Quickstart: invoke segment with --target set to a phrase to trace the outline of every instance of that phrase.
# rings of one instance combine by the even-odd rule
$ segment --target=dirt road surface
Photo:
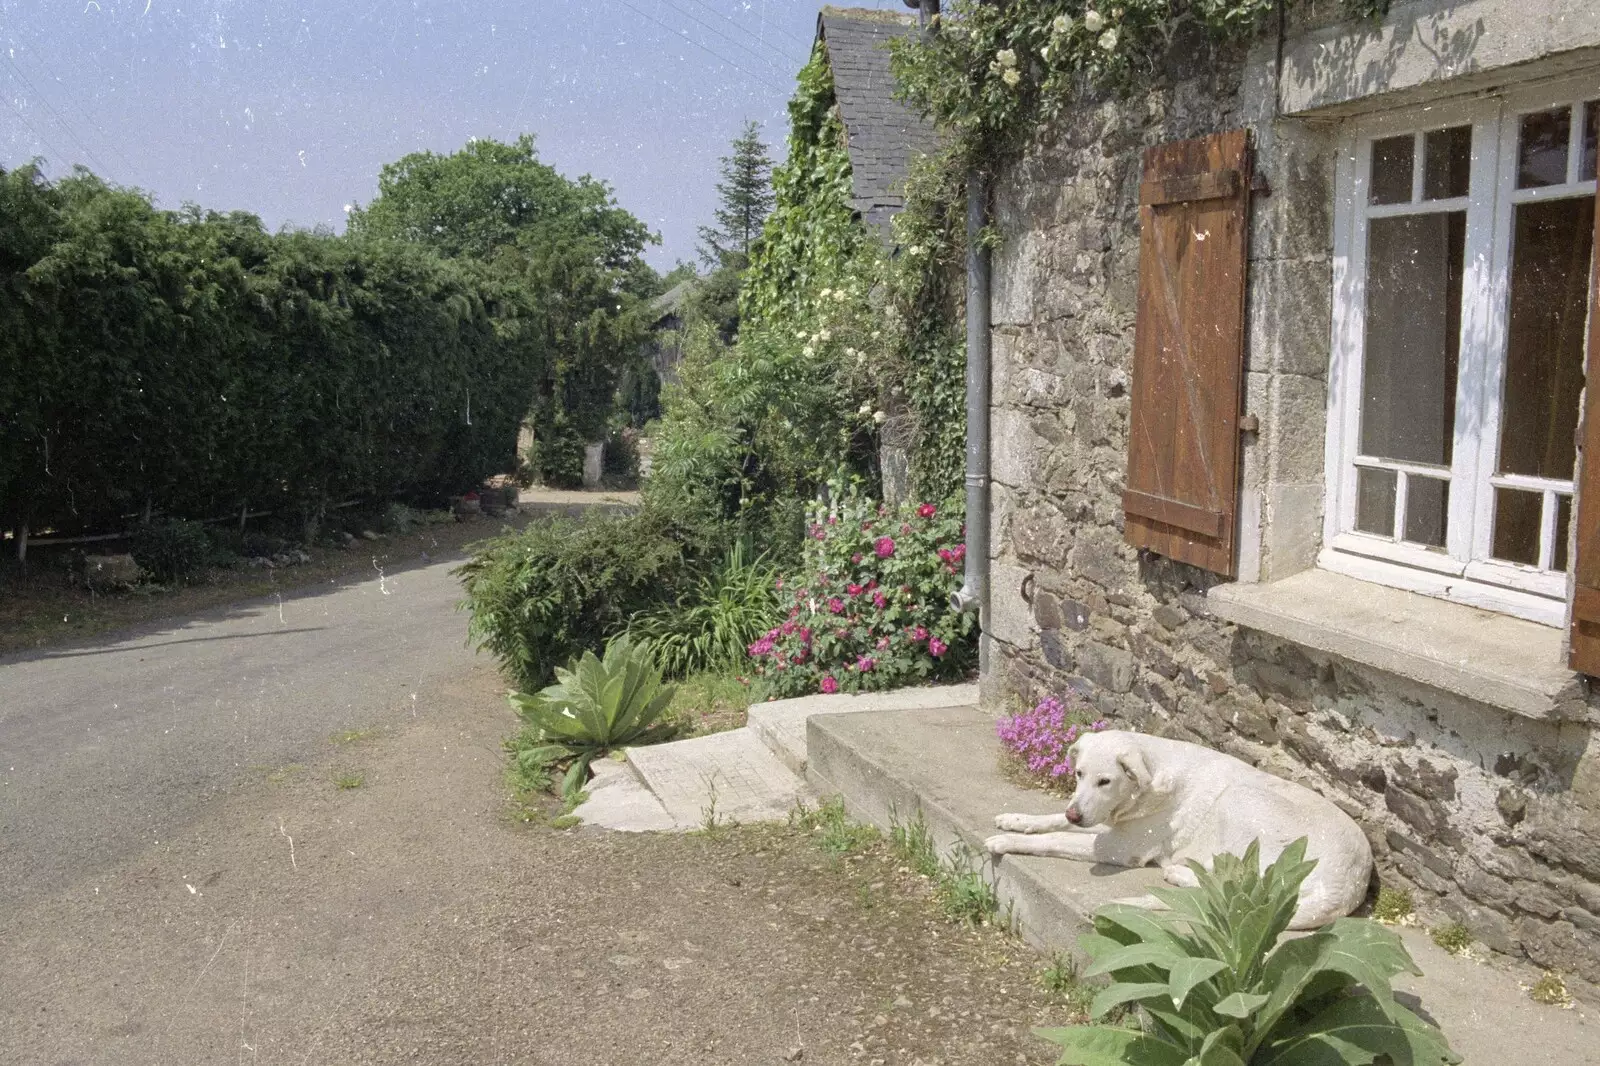
[[[254,603],[88,645],[0,661],[0,1064],[342,1063],[537,1064],[1000,1063],[1053,1061],[1027,1028],[1060,1014],[1033,982],[1039,960],[993,931],[967,932],[944,922],[919,885],[883,853],[831,860],[796,830],[751,828],[694,836],[623,836],[522,824],[508,802],[500,743],[512,725],[497,674],[467,650],[448,563],[433,562],[323,592]]]

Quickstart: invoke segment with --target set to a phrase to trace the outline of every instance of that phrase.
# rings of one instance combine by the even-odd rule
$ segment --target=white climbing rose
[[[1016,55],[1013,49],[1002,49],[996,55],[996,60],[1002,68],[1015,68],[1017,61]]]
[[[1003,81],[1009,87],[1014,87],[1021,81],[1021,76],[1017,70],[1008,68],[1001,75]]]
[[[1094,33],[1098,32],[1105,26],[1105,18],[1098,12],[1092,9],[1085,12],[1083,21],[1085,27],[1089,32]]]
[[[1118,29],[1112,28],[1105,31],[1101,36],[1098,43],[1105,50],[1110,51],[1116,48],[1118,40]]]
[[[1070,29],[1072,25],[1072,19],[1066,15],[1059,15],[1052,21],[1052,29],[1057,34],[1066,34]]]

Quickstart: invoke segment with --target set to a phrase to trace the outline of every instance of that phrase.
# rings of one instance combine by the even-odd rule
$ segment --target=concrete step
[[[628,762],[681,830],[702,826],[713,812],[717,818],[745,822],[783,820],[808,793],[804,781],[780,760],[752,730],[742,729],[671,743],[627,749]]]
[[[592,765],[593,776],[587,787],[588,798],[571,812],[583,823],[622,832],[672,831],[682,828],[627,762],[608,758],[599,760]]]
[[[786,766],[796,774],[805,774],[807,754],[806,723],[812,715],[970,706],[978,701],[977,684],[927,686],[856,695],[818,695],[788,699],[754,705],[748,711],[748,726]]]
[[[962,844],[978,853],[1000,812],[1053,813],[1064,805],[1060,799],[1012,784],[1001,775],[993,719],[971,706],[930,710],[811,716],[807,721],[807,780],[820,795],[840,795],[852,816],[885,829],[922,817],[941,852]],[[1565,1010],[1532,1003],[1520,985],[1533,975],[1447,954],[1418,929],[1403,929],[1400,934],[1425,976],[1398,980],[1395,988],[1420,1000],[1420,1008],[1440,1024],[1455,1049],[1473,1066],[1580,1066],[1600,1066],[1600,1021],[1587,1007]],[[1027,856],[1008,856],[990,866],[1003,907],[1010,907],[1024,939],[1043,950],[1073,950],[1096,908],[1114,899],[1141,896],[1161,880],[1156,869],[1131,870]]]

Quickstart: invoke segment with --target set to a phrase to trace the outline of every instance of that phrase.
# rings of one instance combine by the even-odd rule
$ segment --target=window
[[[1579,402],[1583,386],[1600,128],[1600,80],[1372,120],[1352,130],[1336,175],[1335,304],[1328,446],[1328,503],[1322,564],[1325,568],[1560,625],[1564,620]]]

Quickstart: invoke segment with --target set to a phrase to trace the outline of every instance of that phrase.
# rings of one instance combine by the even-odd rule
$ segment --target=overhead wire
[[[68,157],[57,148],[36,128],[25,114],[7,97],[0,97],[6,105],[50,152],[65,162]]]
[[[784,91],[785,87],[777,84],[764,75],[750,70],[744,67],[706,45],[636,7],[627,0],[616,0],[620,4],[640,17],[667,31],[674,39],[691,44],[728,66],[774,89]]]
[[[100,125],[89,109],[83,106],[81,100],[75,97],[68,81],[57,77],[52,79],[62,90],[78,113],[99,136],[101,140],[121,162],[130,178],[136,178],[136,168],[124,153],[116,142]],[[34,61],[44,69],[46,77],[50,78],[51,72],[40,49],[12,27],[9,32],[24,46],[27,53],[34,57]],[[110,78],[105,69],[91,53],[87,57],[100,72],[103,77]]]
[[[103,173],[107,171],[105,165],[81,139],[50,102],[46,96],[37,89],[8,53],[6,61],[16,75],[53,117],[68,136]]]
[[[794,62],[794,57],[781,49],[769,43],[767,39],[751,30],[735,19],[723,12],[718,11],[712,8],[702,0],[688,0],[692,3],[711,14],[716,15],[744,34],[789,62]],[[796,39],[793,35],[785,34],[792,39]]]
[[[773,60],[740,41],[736,40],[681,8],[670,0],[658,0],[658,3],[698,26],[705,31],[750,55],[759,63],[773,64]],[[787,60],[790,59],[781,52],[776,53]]]

